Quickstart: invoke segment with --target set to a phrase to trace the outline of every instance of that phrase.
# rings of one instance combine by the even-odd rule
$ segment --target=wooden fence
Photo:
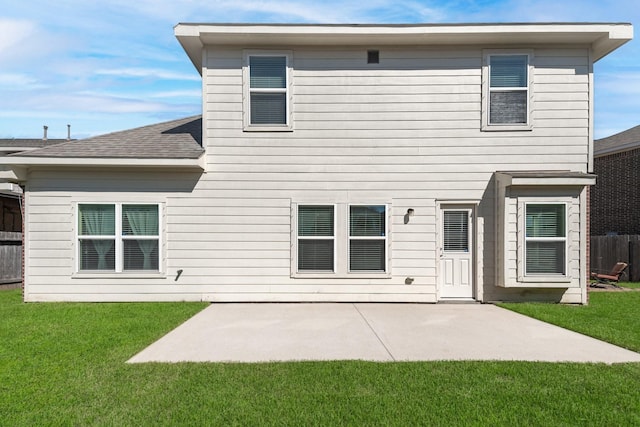
[[[0,232],[0,284],[13,283],[20,282],[22,279],[22,233],[16,232]]]
[[[609,272],[617,262],[625,262],[630,265],[621,277],[621,281],[640,281],[640,235],[615,235],[613,236],[592,236],[590,241],[591,249],[590,255],[591,271],[602,272]]]

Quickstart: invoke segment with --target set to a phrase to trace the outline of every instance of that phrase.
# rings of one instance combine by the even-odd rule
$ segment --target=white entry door
[[[439,273],[440,299],[473,299],[473,273],[474,269],[473,238],[473,208],[446,207],[441,209],[440,269]]]

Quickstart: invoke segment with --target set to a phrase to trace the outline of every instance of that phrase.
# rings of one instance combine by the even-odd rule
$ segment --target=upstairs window
[[[531,97],[530,54],[490,54],[486,56],[485,77],[485,107],[483,113],[484,129],[507,130],[530,129]]]
[[[245,90],[247,100],[245,100],[245,130],[255,129],[259,130],[264,127],[268,130],[289,129],[290,125],[289,86],[289,71],[290,54],[263,53],[246,55]]]

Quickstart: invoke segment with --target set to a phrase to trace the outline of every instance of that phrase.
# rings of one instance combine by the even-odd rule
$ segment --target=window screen
[[[158,270],[159,218],[157,205],[122,205],[122,216],[123,250],[124,270]]]
[[[79,266],[80,270],[90,270],[115,271],[115,246],[116,238],[115,234],[116,226],[115,205],[103,204],[80,204],[78,208],[79,261]]]
[[[489,124],[526,124],[528,120],[528,55],[491,55],[489,61],[490,76],[489,91]]]
[[[386,207],[383,205],[372,205],[370,206],[350,206],[349,221],[349,271],[385,271],[386,263]]]
[[[78,267],[80,271],[103,271],[144,270],[159,271],[159,206],[155,204],[148,205],[136,204],[78,204]]]
[[[526,274],[539,274],[562,275],[566,274],[566,204],[526,204],[525,242],[526,246]]]
[[[298,271],[334,271],[334,207],[330,205],[300,205],[298,208]]]
[[[250,120],[251,124],[266,125],[282,125],[287,124],[287,58],[284,56],[250,56],[249,61],[250,107]]]

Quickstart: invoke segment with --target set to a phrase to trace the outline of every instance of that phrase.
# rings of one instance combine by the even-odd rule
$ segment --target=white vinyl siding
[[[566,170],[586,172],[589,134],[589,61],[587,48],[535,48],[535,87],[535,127],[529,132],[481,132],[478,125],[482,110],[482,48],[383,47],[380,52],[385,67],[367,65],[366,49],[355,47],[296,46],[291,56],[290,110],[296,132],[244,132],[243,49],[207,46],[203,76],[203,144],[206,148],[206,174],[181,171],[48,169],[30,171],[25,217],[28,258],[26,262],[27,294],[30,300],[92,300],[331,301],[390,301],[435,302],[437,298],[438,259],[437,200],[481,200],[478,221],[486,220],[485,229],[478,228],[476,247],[485,250],[478,258],[479,289],[488,301],[531,297],[528,292],[495,286],[494,267],[495,230],[493,173],[498,170]],[[129,203],[162,201],[162,277],[126,279],[73,277],[76,255],[73,204],[80,201],[91,204],[97,200],[116,200]],[[336,273],[320,280],[307,273],[297,275],[296,241],[292,200],[318,205],[336,205],[336,221],[349,221],[345,206],[388,203],[387,274],[347,275],[349,254],[336,252]],[[574,291],[582,274],[577,264],[578,212],[585,207],[573,200],[568,206],[568,274]],[[509,283],[517,283],[518,236],[516,199],[508,199],[508,243],[502,256],[509,267]],[[346,248],[347,226],[335,230],[338,241]],[[408,208],[415,209],[415,215],[404,221]]]

